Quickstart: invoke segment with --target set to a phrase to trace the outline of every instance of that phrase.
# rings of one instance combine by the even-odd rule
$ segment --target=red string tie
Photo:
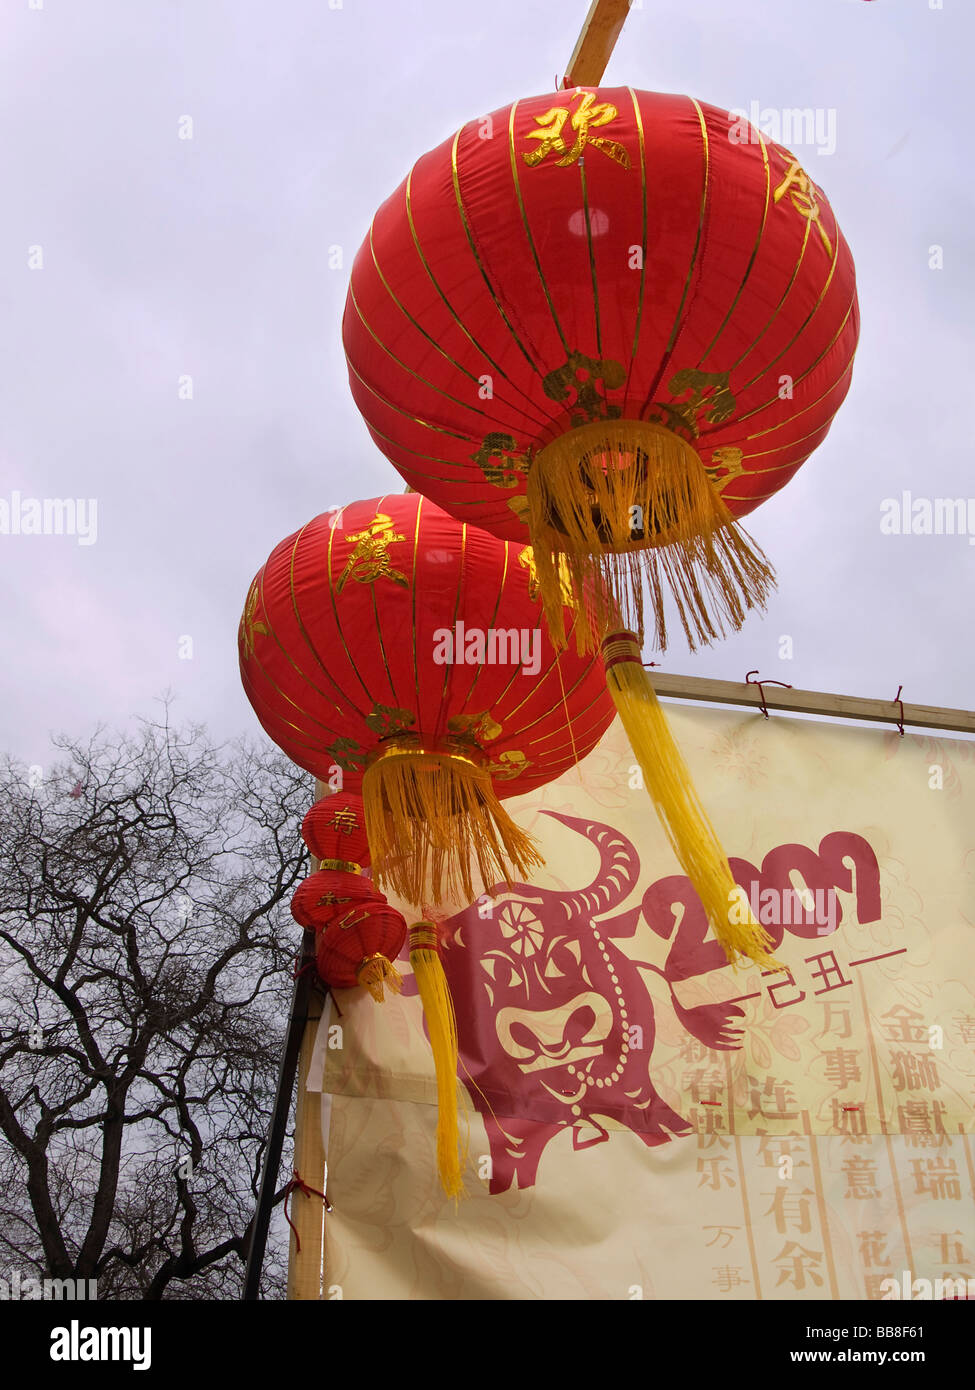
[[[284,1212],[286,1219],[294,1234],[296,1245],[296,1253],[300,1252],[300,1237],[288,1211],[288,1201],[291,1194],[296,1191],[300,1192],[307,1197],[316,1196],[321,1197],[325,1205],[326,1212],[332,1212],[332,1206],[325,1193],[309,1186],[300,1176],[297,1169],[293,1169],[293,1179],[285,1187],[284,1204]]]
[[[761,703],[760,707],[764,717],[769,718],[769,713],[764,694],[764,685],[767,684],[780,686],[784,688],[793,688],[791,684],[775,680],[767,680],[763,681],[759,679],[752,680],[752,677],[758,677],[758,670],[756,669],[746,674],[746,684],[753,684],[757,685],[759,691]]]
[[[900,736],[904,736],[905,731],[903,722],[904,718],[904,712],[903,701],[900,699],[904,685],[900,684],[893,702],[899,705],[899,717],[897,722]]]

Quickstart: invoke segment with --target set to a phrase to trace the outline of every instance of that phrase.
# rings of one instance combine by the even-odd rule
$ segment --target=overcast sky
[[[0,0],[0,187],[0,499],[96,499],[97,531],[87,537],[0,534],[0,586],[4,619],[0,747],[43,767],[52,730],[86,734],[97,721],[123,726],[171,687],[178,716],[204,719],[220,737],[259,729],[238,682],[236,628],[249,580],[278,541],[328,506],[403,488],[370,439],[349,393],[339,331],[350,263],[373,214],[418,157],[470,118],[556,86],[588,8],[588,0],[341,0],[210,0]],[[900,682],[909,701],[972,708],[974,546],[967,535],[882,535],[884,498],[973,498],[973,192],[967,116],[975,26],[974,0],[823,0],[636,0],[604,81],[689,94],[721,107],[812,107],[835,115],[835,149],[795,148],[830,199],[857,263],[863,329],[851,390],[823,447],[746,524],[778,569],[779,596],[735,638],[693,657],[675,643],[664,669],[741,681],[748,669],[807,688],[892,699]],[[779,659],[781,636],[793,638],[793,660]],[[332,246],[343,247],[344,267],[329,268]],[[931,246],[942,247],[943,269],[930,269]]]

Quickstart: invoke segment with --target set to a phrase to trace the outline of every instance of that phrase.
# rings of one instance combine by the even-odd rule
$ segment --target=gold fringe
[[[399,994],[402,986],[402,977],[393,964],[382,954],[378,953],[364,959],[356,972],[358,983],[367,989],[377,1003],[384,1003],[384,983],[392,993]]]
[[[414,972],[427,1025],[435,1066],[438,1092],[437,1159],[438,1172],[444,1192],[455,1201],[466,1194],[462,1175],[467,1159],[467,1146],[460,1147],[457,1086],[458,1042],[455,1015],[449,988],[439,955],[437,929],[431,921],[420,921],[410,929],[410,963]]]
[[[640,661],[640,651],[633,634],[615,633],[604,642],[607,659],[607,683],[633,751],[641,767],[647,790],[679,863],[700,898],[717,938],[735,969],[738,955],[772,971],[786,969],[770,953],[772,938],[755,919],[733,879],[727,859],[711,823],[699,801],[688,770],[648,676]],[[631,643],[631,659],[623,659],[621,649],[628,637]]]
[[[511,820],[497,797],[488,772],[464,758],[439,753],[399,751],[378,759],[365,771],[361,788],[375,881],[415,906],[428,902],[437,907],[449,897],[464,894],[466,902],[501,879],[510,884],[513,874],[523,879],[544,862],[531,837]],[[480,880],[475,889],[471,861],[475,860]]]
[[[553,640],[559,645],[566,643],[560,567],[567,567],[578,617],[575,625],[579,652],[594,650],[608,627],[618,620],[644,638],[643,578],[647,581],[653,625],[652,642],[658,651],[666,648],[665,592],[672,596],[691,651],[741,627],[749,608],[764,607],[774,587],[774,573],[764,554],[737,523],[709,477],[695,448],[669,428],[645,420],[596,421],[565,433],[538,452],[527,478],[528,513],[540,593]]]

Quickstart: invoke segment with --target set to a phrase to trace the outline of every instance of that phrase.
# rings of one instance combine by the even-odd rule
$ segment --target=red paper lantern
[[[336,988],[366,987],[378,1002],[383,1002],[383,985],[398,992],[401,981],[393,963],[406,942],[407,926],[402,914],[390,906],[385,897],[370,880],[354,874],[324,870],[311,875],[297,888],[292,901],[292,914],[301,925],[316,932],[316,957],[318,974],[327,985]]]
[[[331,988],[366,987],[377,1001],[382,1003],[384,985],[398,992],[402,980],[392,963],[406,944],[406,920],[394,909],[369,879],[361,876],[370,859],[361,797],[344,792],[321,798],[309,809],[302,824],[302,837],[320,868],[301,883],[292,898],[291,912],[300,925],[315,931],[318,976]]]
[[[343,329],[353,394],[376,442],[410,485],[457,517],[517,543],[533,543],[548,619],[559,632],[558,561],[569,567],[577,601],[595,574],[602,578],[596,639],[621,626],[642,633],[640,569],[648,580],[657,646],[666,645],[663,594],[671,593],[691,646],[740,625],[748,608],[766,601],[772,571],[735,522],[785,484],[822,440],[849,387],[859,325],[853,261],[830,206],[794,155],[727,111],[685,97],[623,88],[569,90],[523,100],[470,123],[418,161],[401,187],[379,210],[353,267]]]
[[[541,623],[531,551],[460,524],[420,496],[400,495],[359,502],[314,520],[276,547],[250,588],[240,628],[239,645],[243,686],[266,732],[296,763],[323,780],[340,771],[344,789],[363,795],[374,874],[411,902],[439,902],[451,888],[473,895],[470,855],[484,884],[541,862],[529,837],[507,817],[498,799],[526,792],[558,777],[594,747],[614,716],[600,662],[553,647]]]
[[[350,864],[354,867],[346,871],[358,872],[370,862],[362,798],[345,791],[321,798],[313,804],[305,816],[301,830],[303,840],[313,857],[329,869]]]

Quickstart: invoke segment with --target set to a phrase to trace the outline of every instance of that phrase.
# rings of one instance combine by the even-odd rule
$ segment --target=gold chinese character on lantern
[[[256,616],[259,598],[259,587],[256,579],[252,584],[249,592],[241,622],[242,643],[245,657],[249,660],[254,654],[254,632],[267,636],[269,627],[262,621],[257,620]]]
[[[725,485],[745,472],[742,460],[743,456],[742,450],[735,446],[722,446],[713,450],[711,464],[705,464],[705,470],[709,478],[717,487],[720,493]]]
[[[815,224],[827,252],[831,256],[833,251],[831,241],[821,221],[815,186],[796,158],[790,155],[791,163],[784,178],[774,192],[773,199],[777,205],[788,192],[793,207],[808,221]]]
[[[386,515],[379,513],[364,531],[348,535],[347,540],[356,544],[343,573],[336,586],[336,592],[340,594],[349,578],[361,583],[373,583],[382,578],[388,578],[399,585],[408,587],[409,583],[406,575],[392,568],[388,550],[390,544],[404,541],[406,536],[394,533],[392,520]]]
[[[355,812],[348,806],[336,810],[329,822],[334,829],[345,835],[351,834],[357,828],[357,820]]]
[[[617,118],[619,109],[609,103],[595,103],[593,92],[576,91],[570,99],[570,103],[581,97],[580,103],[573,112],[567,107],[553,107],[542,115],[533,117],[539,129],[527,131],[527,138],[541,141],[536,149],[523,153],[524,163],[530,167],[536,167],[552,153],[558,154],[557,165],[562,167],[569,166],[579,160],[588,143],[600,150],[626,169],[631,167],[628,152],[619,142],[591,135],[590,127],[600,127]],[[574,135],[574,143],[570,146],[563,133],[567,120]]]

